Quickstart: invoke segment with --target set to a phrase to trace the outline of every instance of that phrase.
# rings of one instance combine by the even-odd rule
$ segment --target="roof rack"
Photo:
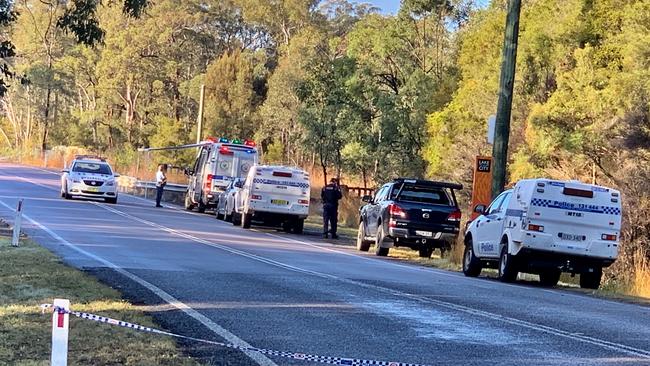
[[[96,155],[90,155],[83,154],[79,155],[75,155],[74,159],[77,160],[98,160],[104,162],[106,162],[106,158]]]

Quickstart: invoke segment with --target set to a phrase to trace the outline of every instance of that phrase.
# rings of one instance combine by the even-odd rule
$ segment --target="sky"
[[[400,4],[400,0],[357,0],[357,2],[366,2],[381,8],[383,14],[396,14],[399,8]],[[478,0],[474,3],[482,7],[487,6],[490,0]]]

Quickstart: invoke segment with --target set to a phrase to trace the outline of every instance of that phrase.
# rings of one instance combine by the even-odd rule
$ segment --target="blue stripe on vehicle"
[[[602,214],[615,215],[621,215],[621,211],[620,207],[616,207],[596,205],[574,203],[543,199],[534,198],[531,202],[531,206],[545,207],[558,209],[570,211],[574,211],[594,213]]]

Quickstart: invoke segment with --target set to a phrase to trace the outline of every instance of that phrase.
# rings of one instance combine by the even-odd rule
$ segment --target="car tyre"
[[[231,212],[229,215],[227,210],[224,214],[223,220],[227,222],[231,222],[232,221],[234,216],[234,212],[231,211]]]
[[[506,243],[502,248],[499,263],[498,273],[498,277],[501,282],[505,282],[508,283],[513,282],[517,279],[518,272],[516,268],[515,256],[508,253],[508,247]]]
[[[595,268],[593,272],[586,272],[580,274],[580,287],[586,289],[598,289],[600,285],[602,277],[602,268]]]
[[[242,228],[247,229],[249,229],[251,226],[252,216],[253,215],[244,213],[245,214],[240,215],[241,217],[241,224]]]
[[[558,269],[549,269],[539,273],[540,282],[542,286],[548,287],[552,287],[556,286],[559,281],[561,275],[561,271]]]
[[[282,229],[285,233],[289,233],[292,231],[293,223],[291,220],[285,220],[287,221],[283,221],[281,227],[282,225]]]
[[[382,226],[381,222],[378,226],[376,238],[376,243],[375,254],[378,256],[387,256],[389,252],[390,248],[385,248],[381,246],[385,241],[386,239],[383,228],[383,224]]]
[[[479,259],[475,255],[473,249],[473,244],[470,238],[466,244],[463,257],[463,272],[465,276],[470,277],[478,277],[482,270],[482,265]]]
[[[192,211],[194,207],[194,205],[191,200],[191,198],[189,195],[189,193],[187,193],[185,197],[184,208],[188,211]]]
[[[293,226],[293,233],[296,234],[303,234],[304,230],[304,219],[298,219],[294,221]]]
[[[204,213],[206,209],[206,205],[204,204],[202,199],[199,199],[198,206],[197,204],[197,209],[198,213]]]
[[[371,242],[371,241],[366,240],[365,224],[362,220],[359,225],[357,239],[357,249],[360,251],[368,252],[370,248]]]
[[[218,208],[215,208],[215,216],[217,220],[223,220],[224,215],[223,215],[220,213]]]
[[[233,212],[232,216],[232,220],[231,221],[234,226],[237,226],[241,225],[242,215],[238,213],[234,212]]]
[[[418,249],[418,251],[419,257],[424,258],[430,258],[433,252],[433,248],[429,247],[422,247]],[[442,253],[442,249],[441,247],[441,251]]]

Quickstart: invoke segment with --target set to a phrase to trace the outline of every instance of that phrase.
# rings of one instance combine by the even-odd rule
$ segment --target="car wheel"
[[[193,205],[190,195],[189,197],[189,193],[187,193],[185,197],[184,208],[189,211],[193,210],[194,206],[194,203]]]
[[[542,286],[551,287],[556,286],[559,281],[561,275],[561,271],[557,269],[549,269],[539,273],[540,282]]]
[[[220,212],[218,208],[215,208],[215,216],[217,220],[221,220],[223,219],[223,215]]]
[[[66,184],[65,189],[63,194],[63,198],[66,198],[64,199],[68,200],[72,199],[72,194],[71,196],[68,192],[68,188]]]
[[[378,256],[387,256],[389,252],[390,248],[385,248],[381,246],[385,241],[386,239],[383,228],[383,224],[379,224],[377,231],[376,239],[376,243],[375,254]]]
[[[595,268],[593,272],[587,272],[580,274],[580,287],[587,289],[598,289],[602,278],[602,268]]]
[[[424,258],[430,258],[433,252],[433,248],[429,247],[420,247],[418,251],[419,257]]]
[[[234,212],[233,211],[231,221],[234,226],[238,226],[241,225],[242,215],[238,213]]]
[[[293,228],[293,233],[296,234],[303,234],[304,230],[304,219],[298,219],[294,221]]]
[[[508,253],[508,248],[506,243],[502,249],[500,258],[499,262],[498,277],[500,281],[505,282],[514,282],[517,277],[518,273],[516,269],[515,257]]]
[[[247,229],[248,229],[251,227],[252,215],[250,214],[245,213],[241,215],[241,224],[242,228]]]
[[[359,225],[357,239],[357,249],[360,251],[368,252],[370,248],[371,242],[365,239],[366,238],[365,225],[363,221],[361,221]]]
[[[224,214],[223,220],[227,222],[231,222],[233,217],[234,213],[233,214],[231,210],[231,212],[229,215],[227,210]]]
[[[482,265],[479,259],[475,255],[473,251],[473,245],[471,239],[466,243],[463,258],[463,272],[465,276],[470,277],[475,277],[479,276],[482,270]]]
[[[197,207],[197,211],[200,213],[204,213],[206,209],[206,206],[203,202],[202,198],[200,198]]]

